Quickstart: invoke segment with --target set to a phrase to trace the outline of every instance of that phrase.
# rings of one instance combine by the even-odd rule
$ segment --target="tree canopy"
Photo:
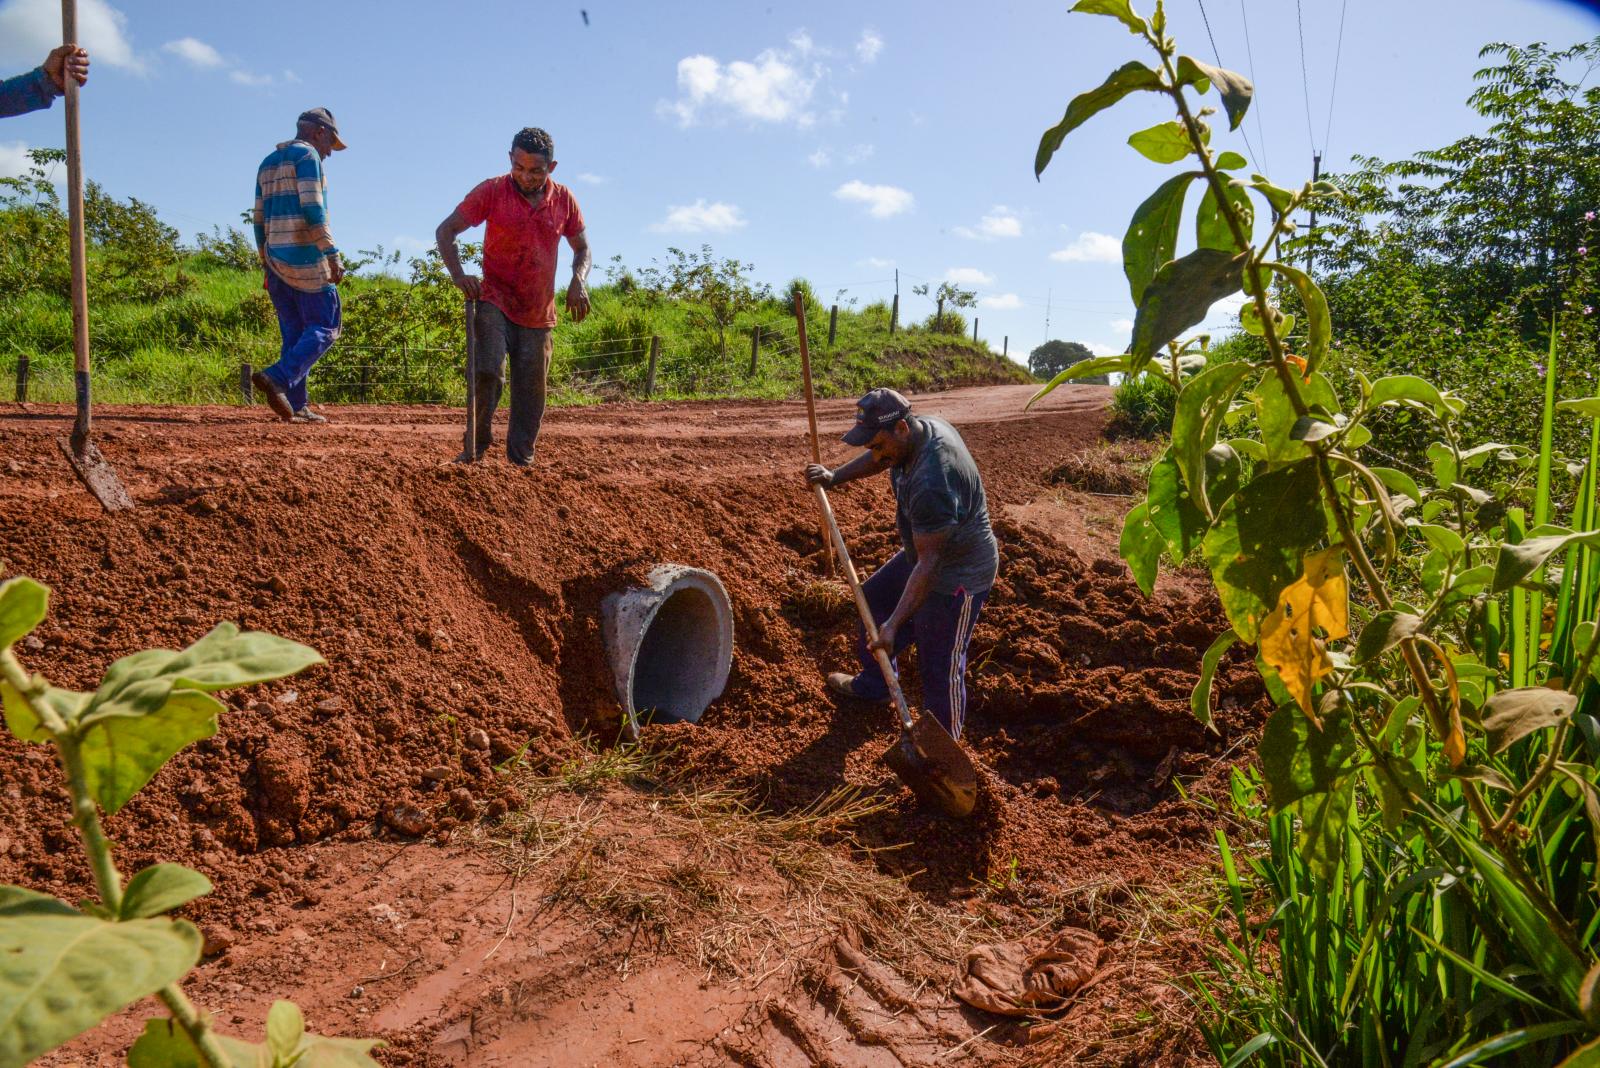
[[[1029,355],[1028,369],[1035,377],[1046,380],[1053,378],[1063,370],[1086,359],[1092,358],[1093,354],[1089,348],[1081,343],[1058,340],[1049,340],[1032,350]]]

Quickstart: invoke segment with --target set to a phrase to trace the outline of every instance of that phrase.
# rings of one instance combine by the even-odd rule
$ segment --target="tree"
[[[962,332],[963,324],[959,316],[952,316],[948,323],[945,316],[945,307],[947,303],[954,309],[976,306],[976,295],[974,291],[962,290],[949,281],[940,283],[930,296],[930,284],[925,284],[913,287],[912,292],[917,295],[928,297],[936,302],[936,312],[931,328],[936,332]]]
[[[1090,349],[1081,343],[1056,340],[1049,340],[1032,350],[1029,355],[1028,369],[1037,379],[1050,380],[1066,368],[1087,359],[1092,358],[1093,354]]]
[[[727,356],[726,331],[738,315],[770,297],[770,288],[764,284],[755,286],[747,275],[755,266],[733,259],[717,260],[710,245],[704,245],[698,254],[669,246],[666,263],[640,270],[639,284],[647,299],[680,301],[701,325],[716,332],[720,356]]]

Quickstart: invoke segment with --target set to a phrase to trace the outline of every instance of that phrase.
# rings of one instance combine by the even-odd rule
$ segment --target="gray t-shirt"
[[[964,589],[969,595],[988,591],[996,578],[999,548],[992,532],[983,483],[973,460],[959,434],[947,421],[934,417],[913,417],[912,423],[917,439],[912,456],[905,464],[890,469],[891,484],[897,500],[896,522],[907,558],[915,565],[914,533],[927,534],[952,528],[933,580],[933,591],[948,595]]]

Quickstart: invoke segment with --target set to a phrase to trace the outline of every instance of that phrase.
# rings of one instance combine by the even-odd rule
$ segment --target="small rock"
[[[201,515],[213,515],[220,509],[217,501],[209,495],[202,495],[195,500],[191,506],[192,511]]]
[[[203,942],[202,955],[206,957],[213,957],[227,952],[235,942],[235,935],[228,928],[203,928]]]
[[[431,782],[441,782],[451,777],[453,771],[448,765],[440,764],[425,769],[422,773],[422,779]]]
[[[172,578],[180,580],[188,578],[190,574],[190,570],[186,563],[179,562],[174,565],[171,574]]]
[[[298,693],[294,690],[287,690],[276,698],[277,702],[284,704],[290,704],[295,703],[298,699]]]
[[[281,596],[285,594],[289,591],[289,585],[280,575],[274,574],[263,585],[275,595]]]
[[[359,985],[354,986],[348,995],[349,998],[353,1000],[362,998],[364,994],[364,987],[358,984]]]
[[[21,474],[23,469],[19,463],[15,460],[10,460],[7,464],[9,472],[14,475]]]
[[[472,729],[465,735],[465,742],[468,748],[479,751],[487,751],[490,746],[490,739],[487,733],[480,729]]]
[[[427,831],[429,823],[427,815],[415,806],[402,803],[391,806],[384,811],[384,822],[397,833],[412,837],[420,836]]]
[[[23,642],[24,647],[31,651],[39,651],[45,648],[45,643],[36,635],[30,634],[26,636]]]
[[[450,791],[448,796],[451,807],[463,815],[469,815],[473,813],[476,807],[475,800],[470,790],[463,787],[459,787]]]
[[[329,715],[339,712],[346,706],[343,697],[333,696],[317,701],[313,708],[317,713]]]

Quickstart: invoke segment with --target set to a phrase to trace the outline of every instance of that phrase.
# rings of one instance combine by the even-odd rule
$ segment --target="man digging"
[[[592,262],[583,217],[573,193],[549,177],[557,166],[549,133],[532,127],[518,131],[512,142],[509,173],[480,183],[435,230],[439,253],[454,282],[469,300],[477,301],[474,366],[476,406],[470,426],[475,427],[476,441],[465,441],[458,462],[479,460],[492,444],[492,419],[502,392],[502,366],[509,362],[511,393],[506,449],[511,464],[531,467],[546,403],[547,381],[556,316],[554,286],[560,239],[565,237],[573,251],[572,277],[564,298],[573,322],[581,322],[590,310],[586,279]],[[462,232],[487,222],[482,258],[483,278],[463,272],[456,241]]]
[[[856,674],[830,673],[826,685],[834,695],[875,702],[889,702],[889,692],[871,651],[880,647],[894,659],[912,640],[916,643],[924,707],[957,740],[964,728],[966,697],[964,678],[968,646],[978,615],[997,574],[998,548],[991,527],[982,480],[966,446],[952,425],[939,418],[913,415],[908,400],[890,388],[870,390],[857,404],[855,425],[842,440],[868,450],[835,470],[811,463],[804,469],[808,482],[830,488],[887,470],[896,500],[896,521],[903,548],[863,583],[863,591],[880,633],[874,647],[868,645],[865,626],[858,623],[857,655],[862,669]]]
[[[327,108],[315,108],[299,115],[295,139],[279,144],[258,168],[253,218],[258,254],[266,270],[266,288],[278,319],[282,341],[279,361],[252,375],[252,384],[262,392],[270,408],[283,422],[326,423],[325,418],[308,406],[307,377],[313,365],[330,349],[341,332],[342,310],[337,287],[345,272],[328,228],[326,181],[322,166],[333,151],[345,149],[333,117]]]

